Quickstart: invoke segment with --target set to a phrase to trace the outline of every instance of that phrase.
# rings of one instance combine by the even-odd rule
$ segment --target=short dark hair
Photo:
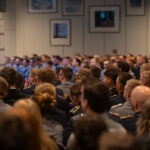
[[[36,58],[35,56],[35,61],[41,62],[42,60],[43,59],[39,56],[37,56]]]
[[[58,74],[59,76],[59,73],[62,67],[57,67],[55,71],[57,76]]]
[[[1,72],[6,73],[9,78],[8,82],[9,84],[9,86],[14,85],[16,85],[17,75],[17,74],[16,70],[12,67],[6,67],[2,69]]]
[[[88,102],[89,107],[95,112],[100,113],[102,113],[106,111],[108,107],[109,95],[109,90],[107,86],[102,82],[97,79],[92,79],[87,81],[85,82],[87,83],[82,83],[84,87],[84,100],[85,98]]]
[[[118,77],[119,82],[121,83],[123,87],[125,86],[127,81],[130,79],[132,79],[132,78],[130,74],[126,72],[119,72]]]
[[[19,73],[17,73],[16,75],[17,77],[16,84],[16,88],[18,91],[22,91],[21,90],[23,87],[24,83],[24,79],[23,75],[22,75]]]
[[[77,58],[75,58],[76,62],[80,65],[79,66],[81,65],[81,60]]]
[[[79,82],[75,82],[77,83],[73,83],[70,88],[70,92],[71,96],[74,96],[79,97],[81,94],[81,83]]]
[[[58,60],[62,61],[62,59],[59,55],[55,55],[54,58],[56,58]]]
[[[93,77],[100,79],[101,69],[95,66],[91,66],[90,69],[91,72]]]
[[[73,74],[73,70],[69,67],[63,67],[61,68],[63,76],[69,81],[72,79]]]
[[[130,68],[130,65],[128,63],[121,61],[120,61],[116,64],[118,64],[118,68],[121,69],[122,72],[129,72]]]
[[[74,130],[75,138],[73,144],[70,146],[72,146],[72,150],[96,150],[98,146],[98,144],[97,144],[99,136],[104,132],[107,131],[107,127],[104,121],[99,115],[94,115],[96,116],[84,116],[77,120],[75,120],[74,125]]]
[[[104,75],[109,78],[113,80],[114,86],[116,84],[116,80],[118,76],[118,70],[115,68],[106,68],[105,72],[104,70]]]

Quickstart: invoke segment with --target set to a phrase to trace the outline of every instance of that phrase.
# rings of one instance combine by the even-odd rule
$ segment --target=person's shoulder
[[[112,106],[111,109],[112,110],[119,108],[123,106],[123,103],[118,103],[120,104],[114,105]]]
[[[121,120],[128,119],[134,117],[134,115],[125,115],[123,116],[118,113],[110,111],[109,114]]]
[[[80,105],[78,105],[74,107],[69,111],[70,116],[72,117],[78,115],[82,113],[82,110]]]
[[[128,105],[126,101],[125,103],[120,103],[111,107],[109,111],[111,115],[111,112],[113,114],[117,113],[120,117],[129,115],[133,115],[134,113],[133,108],[132,110],[132,106]]]
[[[110,99],[114,99],[119,95],[114,94],[114,95],[109,96]]]

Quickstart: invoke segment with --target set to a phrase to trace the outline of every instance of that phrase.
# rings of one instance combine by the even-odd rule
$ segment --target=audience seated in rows
[[[26,99],[21,102],[21,106],[29,104],[28,109],[29,113],[34,110],[34,106],[41,110],[36,114],[40,116],[40,119],[35,115],[34,117],[41,120],[37,122],[37,127],[44,125],[40,129],[45,141],[41,137],[36,140],[42,141],[44,142],[40,142],[40,149],[48,149],[52,146],[57,149],[64,149],[63,142],[65,146],[67,145],[69,149],[95,149],[99,148],[103,150],[110,150],[112,149],[117,150],[117,146],[119,146],[118,148],[136,149],[134,142],[136,143],[135,139],[127,134],[124,134],[124,137],[128,137],[129,139],[127,143],[119,145],[119,142],[114,149],[113,145],[117,139],[117,135],[123,136],[121,133],[130,132],[136,135],[136,129],[138,134],[138,138],[145,144],[147,149],[149,148],[147,142],[149,139],[146,132],[142,132],[142,121],[136,125],[137,120],[142,116],[143,108],[148,111],[146,105],[148,106],[147,99],[150,95],[149,82],[149,77],[150,65],[147,58],[143,55],[139,55],[136,57],[131,54],[126,55],[108,55],[101,57],[96,54],[92,56],[76,54],[73,58],[68,56],[62,58],[58,55],[49,56],[45,54],[39,56],[35,53],[30,57],[26,56],[20,57],[6,57],[5,66],[7,66],[0,71],[0,81],[1,93],[0,91],[2,111],[4,112],[8,109],[15,109],[16,113],[20,112],[20,116],[24,114],[20,110],[20,104],[19,99],[30,97],[30,100]],[[96,127],[92,129],[88,122],[92,121],[97,115],[106,126],[109,132],[117,132],[116,139],[114,137],[113,133],[109,133],[104,136],[104,140],[97,145],[98,139],[102,139],[98,128]],[[112,145],[108,142],[109,147],[105,147],[105,143],[108,134],[108,139],[114,139]],[[89,118],[86,124],[84,122],[84,116]],[[143,86],[139,86],[140,82],[134,79],[140,79],[140,81]],[[142,150],[140,143],[138,148]],[[24,120],[22,124],[26,124]],[[37,103],[32,104],[33,101]],[[80,127],[78,129],[76,124]],[[64,129],[63,135],[61,134]]]

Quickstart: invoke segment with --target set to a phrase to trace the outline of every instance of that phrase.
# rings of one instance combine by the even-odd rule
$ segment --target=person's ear
[[[86,99],[82,99],[81,102],[81,106],[84,112],[86,112],[86,110],[88,106],[88,101]]]

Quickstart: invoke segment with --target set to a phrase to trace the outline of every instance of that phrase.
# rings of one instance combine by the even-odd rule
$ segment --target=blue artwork
[[[32,0],[32,9],[35,10],[40,10],[53,9],[53,0]]]
[[[65,23],[54,23],[53,26],[53,37],[56,38],[67,38],[68,36],[68,25]]]
[[[83,0],[66,0],[65,7],[65,11],[68,13],[76,13],[81,11],[81,7],[82,3]]]
[[[142,1],[140,0],[130,0],[130,5],[133,7],[141,7],[142,5]]]

